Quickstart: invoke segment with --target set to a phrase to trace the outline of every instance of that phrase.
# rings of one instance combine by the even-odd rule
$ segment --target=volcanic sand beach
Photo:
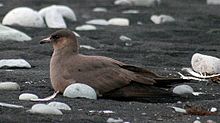
[[[175,77],[180,77],[177,73],[184,67],[191,67],[191,58],[194,53],[198,52],[204,54],[215,56],[220,58],[220,6],[207,5],[205,0],[164,0],[162,4],[158,6],[152,7],[115,6],[113,0],[76,0],[72,1],[64,0],[63,1],[57,0],[44,1],[38,0],[1,0],[4,6],[0,8],[1,10],[0,16],[1,20],[8,11],[16,7],[26,6],[38,10],[49,5],[56,4],[67,5],[73,9],[77,18],[77,22],[72,22],[66,21],[69,29],[74,30],[76,26],[80,26],[89,20],[99,18],[108,19],[115,17],[124,17],[130,19],[130,26],[120,27],[122,26],[97,26],[98,29],[93,31],[75,31],[82,36],[78,39],[82,45],[89,45],[97,49],[91,50],[81,48],[80,51],[83,54],[108,56],[123,62],[147,68],[161,75]],[[13,69],[13,71],[6,71],[6,69],[0,69],[0,81],[10,81],[17,82],[21,87],[21,91],[0,91],[0,102],[3,102],[22,105],[27,109],[17,109],[4,107],[0,107],[0,122],[66,122],[89,123],[93,122],[100,123],[106,122],[108,118],[120,118],[124,121],[142,123],[148,122],[151,123],[157,122],[166,123],[190,123],[194,121],[199,117],[201,122],[205,122],[209,119],[220,123],[220,117],[217,115],[204,116],[190,115],[174,112],[169,106],[183,107],[186,105],[200,106],[209,109],[213,107],[220,109],[220,93],[220,85],[212,82],[206,82],[192,81],[184,83],[192,86],[195,91],[201,91],[207,94],[198,97],[190,96],[185,99],[175,99],[167,97],[164,99],[147,99],[143,102],[133,101],[121,101],[106,99],[91,100],[85,99],[74,99],[66,98],[59,94],[54,100],[64,102],[73,108],[71,111],[63,111],[63,115],[59,116],[36,114],[29,114],[26,110],[37,102],[21,101],[17,97],[22,93],[28,92],[37,94],[42,98],[53,94],[53,90],[50,83],[49,72],[49,64],[52,52],[51,45],[40,45],[39,41],[58,29],[40,28],[31,28],[15,26],[9,26],[24,32],[33,38],[31,41],[22,42],[10,41],[0,41],[0,59],[19,58],[25,59],[32,65],[32,69]],[[176,20],[176,22],[158,25],[151,22],[150,17],[154,14],[165,14],[173,16]],[[94,12],[91,10],[96,7],[104,7],[108,9],[108,13]],[[141,12],[137,14],[122,14],[121,11],[135,9]],[[112,114],[88,112],[92,110],[98,111],[105,110],[110,110],[116,112]],[[126,42],[119,39],[121,35],[129,36],[133,41]],[[138,20],[144,25],[137,25]],[[129,42],[129,46],[125,45]],[[176,103],[180,101],[183,103]]]

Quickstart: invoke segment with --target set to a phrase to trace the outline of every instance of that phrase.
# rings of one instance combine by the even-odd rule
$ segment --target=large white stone
[[[129,26],[129,20],[126,18],[110,18],[112,19],[108,20],[109,25],[113,25],[122,26]]]
[[[174,22],[176,20],[174,18],[168,15],[158,15],[160,16],[156,15],[152,15],[151,17],[151,21],[156,24],[161,24],[170,22]]]
[[[4,26],[0,24],[0,41],[5,41],[9,40],[18,41],[27,41],[31,40],[31,37],[30,37],[26,34],[22,32],[12,28],[5,26]]]
[[[210,5],[220,5],[220,0],[207,0],[207,4]]]
[[[108,21],[104,19],[92,19],[94,20],[90,20],[86,22],[87,24],[100,25],[105,25],[103,26],[108,25],[109,25]]]
[[[16,8],[8,12],[3,19],[2,22],[3,25],[17,25],[27,27],[45,27],[45,25],[43,19],[40,15],[39,13],[34,10],[30,8],[26,7],[20,7]]]
[[[65,22],[63,18],[65,18],[71,21],[75,21],[77,20],[74,11],[70,8],[66,6],[62,5],[53,5],[46,7],[40,10],[39,13],[43,18],[45,18],[46,23],[49,28],[66,28],[66,26]],[[56,24],[58,25],[55,25]]]
[[[38,99],[38,96],[34,94],[28,93],[24,93],[19,96],[19,100],[25,100]]]
[[[0,82],[0,90],[20,90],[20,85],[19,87],[18,83],[14,82]]]
[[[191,63],[193,70],[199,73],[207,73],[209,74],[220,73],[220,59],[216,57],[205,55],[198,53],[196,53],[192,56]]]
[[[56,11],[48,11],[45,16],[45,20],[48,27],[51,28],[67,28],[67,26],[64,19],[62,15],[55,10]]]
[[[28,110],[28,112],[33,113],[45,114],[52,115],[63,115],[63,114],[59,109],[49,106],[45,104],[35,104],[35,106],[34,104],[30,110]]]
[[[4,59],[0,60],[0,68],[4,67],[11,68],[15,68],[13,67],[18,68],[31,68],[31,66],[28,62],[23,59]]]
[[[67,97],[74,98],[80,97],[81,98],[96,99],[97,99],[97,96],[95,90],[91,87],[85,84],[77,83],[73,84],[72,84],[67,87],[64,91],[63,95]]]
[[[117,0],[113,3],[116,5],[127,5],[140,6],[144,6],[148,7],[157,5],[161,3],[161,0]]]
[[[48,105],[48,106],[56,108],[60,110],[71,110],[70,106],[67,105],[67,104],[60,102],[50,102]]]
[[[194,91],[192,87],[188,85],[180,85],[176,86],[173,90],[173,93],[180,95],[187,94],[192,94]]]
[[[96,30],[97,28],[95,26],[91,25],[80,25],[82,26],[78,26],[74,29],[78,31],[83,31]]]

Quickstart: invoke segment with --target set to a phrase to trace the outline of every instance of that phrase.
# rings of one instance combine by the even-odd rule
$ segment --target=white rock
[[[81,26],[77,26],[75,29],[75,30],[80,31],[85,31],[92,30],[96,30],[97,28],[95,26],[91,25],[83,25]]]
[[[173,93],[180,95],[185,94],[192,94],[194,91],[192,87],[188,85],[180,85],[176,86],[173,90]]]
[[[121,13],[125,14],[138,14],[139,12],[139,10],[126,10]]]
[[[151,17],[151,21],[156,24],[161,24],[166,23],[173,22],[176,20],[174,18],[168,15],[158,15],[160,16],[156,15],[152,15]]]
[[[93,9],[93,12],[107,12],[107,9],[102,7],[97,7]]]
[[[38,12],[30,8],[26,7],[20,7],[16,8],[8,12],[3,19],[2,22],[3,25],[17,25],[27,27],[45,27],[45,25],[43,19]]]
[[[66,28],[66,26],[65,22],[63,18],[65,18],[71,21],[75,21],[77,20],[74,12],[72,9],[66,6],[62,5],[53,5],[46,7],[40,10],[39,13],[44,19],[45,17],[45,20],[49,28]],[[57,26],[54,24],[58,24]]]
[[[14,82],[0,82],[0,90],[20,90],[20,85],[19,87],[18,83]]]
[[[108,21],[104,19],[92,19],[94,20],[90,20],[85,23],[87,24],[100,25],[105,25],[103,26],[109,25]]]
[[[77,83],[73,84],[72,84],[67,87],[64,91],[63,95],[67,97],[74,98],[80,97],[84,98],[93,99],[97,99],[97,96],[95,90],[91,87],[85,84]]]
[[[109,20],[108,21],[109,25],[113,25],[122,26],[129,26],[129,20],[126,18],[113,18]]]
[[[107,118],[109,119],[105,122],[110,123],[122,123],[124,121],[120,118],[116,119],[112,118]]]
[[[55,10],[56,11],[48,11],[45,15],[45,19],[46,23],[49,28],[67,28],[67,26],[64,19],[62,15]]]
[[[200,122],[202,121],[196,120],[192,123],[202,123]]]
[[[24,93],[19,96],[19,100],[25,100],[38,99],[38,96],[34,94],[28,93]]]
[[[103,112],[105,114],[112,114],[116,112],[109,110],[102,110],[104,111],[100,111]]]
[[[220,0],[207,0],[207,4],[210,5],[220,5]]]
[[[0,68],[4,67],[11,68],[15,68],[13,67],[20,68],[31,68],[31,66],[28,62],[23,59],[4,59],[0,60]]]
[[[192,56],[191,63],[193,70],[197,72],[198,73],[207,73],[209,74],[220,73],[220,59],[212,56],[204,55],[202,54],[196,53]]]
[[[0,7],[3,7],[4,6],[1,2],[0,5]]]
[[[126,36],[122,35],[118,38],[122,41],[131,41],[132,39]]]
[[[4,26],[0,24],[0,41],[12,40],[17,41],[27,41],[31,40],[31,37],[30,37],[24,33],[15,29],[5,26]]]
[[[216,112],[217,110],[217,108],[213,107],[210,109],[210,112]]]
[[[161,0],[117,0],[113,3],[116,5],[127,5],[140,6],[144,6],[148,7],[157,5],[161,3]]]
[[[177,107],[171,106],[171,109],[172,107],[175,111],[176,112],[183,113],[187,113],[187,111],[185,109]]]
[[[59,109],[43,104],[35,104],[35,106],[34,104],[30,110],[28,110],[28,112],[33,113],[45,114],[54,115],[62,115],[63,114]]]
[[[77,32],[73,31],[72,32],[76,35],[74,36],[80,37],[80,36]]]
[[[91,46],[87,45],[80,45],[80,48],[83,48],[91,50],[95,50],[95,48]]]
[[[56,108],[60,110],[71,110],[70,106],[67,105],[67,104],[60,102],[50,102],[48,105],[48,106]]]

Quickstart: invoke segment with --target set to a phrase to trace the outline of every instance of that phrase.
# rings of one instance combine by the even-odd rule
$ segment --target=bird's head
[[[79,46],[78,42],[75,35],[71,30],[67,29],[61,29],[63,30],[59,30],[51,34],[50,36],[46,38],[41,40],[40,43],[41,44],[47,43],[51,43],[53,46],[54,50],[59,50],[64,48],[68,48],[71,49],[72,47],[73,52],[78,52]]]

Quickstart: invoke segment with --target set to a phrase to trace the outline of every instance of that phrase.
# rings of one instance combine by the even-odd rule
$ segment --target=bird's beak
[[[40,44],[49,43],[51,42],[50,37],[43,39],[40,41]]]

